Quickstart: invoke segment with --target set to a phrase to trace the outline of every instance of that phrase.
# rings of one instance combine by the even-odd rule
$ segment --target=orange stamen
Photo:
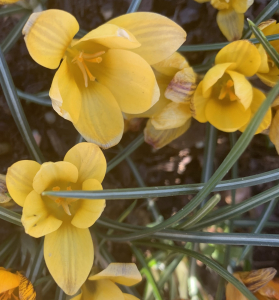
[[[58,186],[54,187],[51,189],[54,191],[60,191],[60,187]]]
[[[222,86],[219,96],[220,101],[221,100],[225,98],[228,93],[228,95],[231,101],[234,101],[238,99],[238,98],[231,89],[234,85],[234,83],[231,79],[229,80],[228,80],[226,84]]]

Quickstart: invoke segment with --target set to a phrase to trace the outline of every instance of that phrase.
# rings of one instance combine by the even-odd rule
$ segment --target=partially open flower
[[[83,286],[81,288],[81,294],[71,299],[72,300],[112,300],[140,300],[136,297],[122,292],[116,283],[127,286],[131,286],[139,283],[142,279],[141,275],[134,263],[111,263],[108,267],[101,272],[90,276]]]
[[[35,300],[36,298],[36,293],[34,290],[33,286],[29,280],[24,276],[21,273],[17,272],[15,274],[6,269],[2,267],[0,267],[0,299],[3,300]]]
[[[124,125],[122,112],[134,114],[141,113],[149,109],[158,101],[160,94],[156,79],[150,64],[154,64],[170,56],[186,40],[186,32],[174,22],[165,17],[155,13],[139,12],[118,17],[91,31],[78,41],[72,39],[79,30],[79,25],[74,17],[65,11],[52,9],[39,13],[32,14],[24,27],[23,32],[29,53],[35,61],[45,67],[52,69],[59,68],[54,77],[50,91],[50,96],[54,110],[64,118],[72,122],[75,127],[86,140],[95,143],[103,148],[108,148],[117,144],[123,135]]]
[[[218,129],[227,132],[233,132],[237,130],[244,130],[259,107],[265,99],[265,95],[260,91],[252,87],[246,77],[254,75],[257,71],[261,63],[261,57],[256,47],[248,41],[243,40],[231,43],[218,52],[215,61],[215,66],[210,69],[206,74],[204,78],[199,84],[195,93],[191,101],[191,108],[193,116],[200,122],[209,122]],[[270,125],[271,119],[271,109],[269,109],[258,129],[256,133],[260,133]]]
[[[237,40],[241,38],[244,25],[244,14],[248,9],[254,2],[254,0],[194,0],[197,2],[202,3],[206,2],[210,2],[213,7],[219,10],[217,17],[217,22],[220,29],[224,36],[230,41]]]
[[[54,163],[48,162],[41,165],[35,161],[23,160],[12,165],[7,171],[7,185],[9,193],[17,204],[23,207],[22,223],[27,234],[37,238],[45,235],[44,248],[44,255],[47,267],[57,284],[69,295],[74,295],[86,279],[92,267],[94,255],[92,239],[88,227],[92,226],[102,213],[105,206],[105,200],[89,200],[83,199],[61,198],[41,195],[44,191],[83,190],[102,190],[101,183],[106,173],[106,161],[104,155],[97,145],[86,143],[80,143],[69,150],[62,161]]]

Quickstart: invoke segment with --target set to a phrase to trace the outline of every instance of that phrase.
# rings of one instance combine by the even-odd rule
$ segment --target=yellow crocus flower
[[[279,282],[273,279],[277,272],[274,268],[270,267],[272,268],[268,268],[246,272],[239,272],[232,274],[251,291],[257,299],[262,300],[274,300],[279,299]],[[248,300],[237,288],[230,283],[227,284],[226,291],[226,300]]]
[[[18,2],[20,0],[0,0],[0,5],[11,4]]]
[[[149,118],[144,132],[145,136],[145,141],[151,145],[156,149],[159,149],[166,145],[187,131],[190,126],[191,122],[190,100],[196,88],[196,75],[184,57],[176,52],[173,55],[159,63],[153,65],[156,77],[160,90],[160,99],[153,107],[146,112],[142,114],[134,116],[132,115],[127,115],[128,119],[130,119],[134,117]]]
[[[47,267],[54,279],[66,294],[74,295],[87,278],[93,264],[94,253],[92,239],[88,227],[92,226],[101,214],[105,206],[105,200],[72,199],[43,196],[43,191],[84,190],[102,190],[101,183],[106,173],[106,159],[98,146],[90,143],[80,143],[69,150],[62,161],[56,162],[48,162],[41,165],[35,161],[25,160],[17,162],[8,169],[6,180],[9,193],[16,203],[23,207],[22,222],[26,233],[36,238],[45,236],[44,245],[44,255]]]
[[[248,9],[254,2],[254,0],[194,0],[197,2],[202,3],[206,2],[210,2],[213,7],[219,10],[217,17],[217,23],[220,29],[223,34],[228,40],[228,41],[232,41],[237,40],[241,38],[244,25],[244,14]]]
[[[36,298],[36,293],[30,281],[24,276],[21,273],[17,272],[15,274],[6,269],[2,267],[0,267],[0,299],[3,300],[35,300]]]
[[[66,119],[71,121],[75,127],[86,140],[95,143],[103,148],[108,148],[118,144],[123,134],[124,125],[122,112],[135,114],[145,112],[158,101],[160,93],[155,76],[150,66],[170,56],[186,40],[186,32],[174,22],[163,16],[154,13],[142,12],[133,13],[118,17],[91,31],[78,41],[72,39],[80,28],[77,22],[72,15],[64,11],[52,9],[42,12],[32,14],[24,27],[23,32],[29,53],[36,62],[47,68],[53,69],[60,67],[54,77],[50,91],[53,107],[57,113]],[[63,60],[59,67],[61,59]]]
[[[275,86],[279,79],[279,70],[276,65],[266,52],[262,45],[260,44],[259,44],[255,46],[257,46],[258,50],[261,55],[261,64],[256,74],[262,82],[271,87]],[[270,20],[263,22],[258,26],[265,36],[267,36],[275,34],[279,34],[279,24],[276,23],[276,20]],[[279,40],[274,40],[276,41],[270,41],[270,44],[274,47],[277,52],[279,52]],[[255,37],[252,34],[251,38]]]
[[[81,288],[81,293],[70,300],[92,300],[90,299],[99,300],[139,300],[138,298],[132,295],[124,293],[117,287],[116,283],[127,286],[131,286],[139,283],[142,279],[141,275],[134,263],[111,263],[108,267],[99,273],[89,276],[88,280],[85,283]]]
[[[191,101],[191,107],[193,116],[200,122],[209,122],[218,129],[227,132],[233,132],[237,130],[243,131],[261,104],[265,99],[265,95],[259,90],[254,88],[246,78],[254,75],[257,71],[261,63],[261,57],[257,49],[253,44],[246,40],[242,40],[231,43],[218,52],[215,61],[215,65],[206,74],[203,79],[199,84]],[[270,125],[271,119],[271,109],[269,109],[258,129],[256,133],[260,133]]]

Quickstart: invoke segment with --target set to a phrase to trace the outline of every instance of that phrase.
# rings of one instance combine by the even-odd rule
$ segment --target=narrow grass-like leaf
[[[0,206],[0,218],[4,220],[19,226],[22,226],[21,219],[21,215],[11,211],[11,210],[5,208]]]
[[[50,98],[46,99],[47,98],[40,97],[36,95],[31,95],[33,94],[26,93],[18,89],[17,90],[17,94],[19,98],[35,103],[41,105],[49,107],[53,106],[52,105]]]
[[[2,263],[11,252],[14,251],[17,244],[18,239],[18,235],[16,234],[14,234],[3,242],[1,243],[0,250],[0,263]]]
[[[36,282],[32,285],[35,287],[47,282],[52,280],[53,279],[51,275],[46,276],[42,277],[35,281]]]
[[[279,67],[279,55],[274,47],[269,43],[267,39],[263,33],[252,21],[248,19],[249,26],[256,37],[262,45],[268,54],[274,62],[276,65],[278,69]]]
[[[142,266],[142,270],[145,275],[147,280],[152,286],[153,291],[154,295],[157,300],[162,300],[162,297],[159,291],[157,284],[149,267],[146,262],[144,257],[141,251],[136,246],[132,245],[131,244],[131,248],[135,255],[137,259],[138,259]]]
[[[23,6],[15,5],[9,5],[5,7],[1,7],[0,12],[0,17],[3,17],[8,16],[13,14],[26,13],[30,12],[31,14],[31,11],[22,7]]]
[[[141,0],[132,0],[132,1],[127,11],[127,13],[132,13],[137,11],[141,3]]]
[[[202,262],[221,276],[236,287],[240,292],[250,300],[257,300],[257,298],[240,282],[231,274],[216,262],[201,254],[187,249],[175,246],[171,246],[159,243],[134,242],[135,245],[145,246],[149,247],[162,249],[168,251],[172,251],[186,255],[194,258]]]
[[[5,38],[1,44],[0,46],[4,54],[6,54],[19,39],[20,38],[22,37],[22,29],[24,26],[29,17],[31,12],[25,14],[22,17],[9,33]]]
[[[59,286],[57,286],[55,296],[55,300],[66,300],[66,295],[63,291]]]
[[[19,130],[30,153],[34,158],[37,162],[41,163],[45,162],[43,156],[33,136],[20,102],[18,98],[16,90],[10,73],[5,59],[0,47],[0,82],[10,110]]]
[[[11,268],[16,261],[19,257],[19,254],[20,248],[16,248],[15,250],[14,248],[12,252],[6,261],[4,262],[3,266],[6,270],[7,269]]]
[[[31,267],[30,274],[28,277],[31,282],[34,283],[41,275],[44,265],[44,237],[42,237],[39,245],[35,256]]]
[[[196,73],[204,73],[208,71],[214,64],[215,58],[215,56],[212,57],[205,63],[197,65],[193,65],[192,67]]]

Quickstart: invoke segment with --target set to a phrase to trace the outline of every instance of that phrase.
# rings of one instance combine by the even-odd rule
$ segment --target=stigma
[[[59,206],[63,206],[62,207],[64,211],[67,215],[71,216],[71,214],[69,204],[77,200],[75,199],[69,199],[61,197],[59,197],[54,199],[55,203]],[[53,191],[60,191],[60,187],[58,186],[52,188]],[[67,189],[67,191],[72,191],[71,186],[68,186]]]
[[[232,90],[232,89],[234,85],[233,81],[231,80],[232,79],[228,80],[226,84],[222,86],[219,96],[220,101],[221,100],[224,99],[228,94],[230,101],[234,101],[239,99],[238,98]]]

